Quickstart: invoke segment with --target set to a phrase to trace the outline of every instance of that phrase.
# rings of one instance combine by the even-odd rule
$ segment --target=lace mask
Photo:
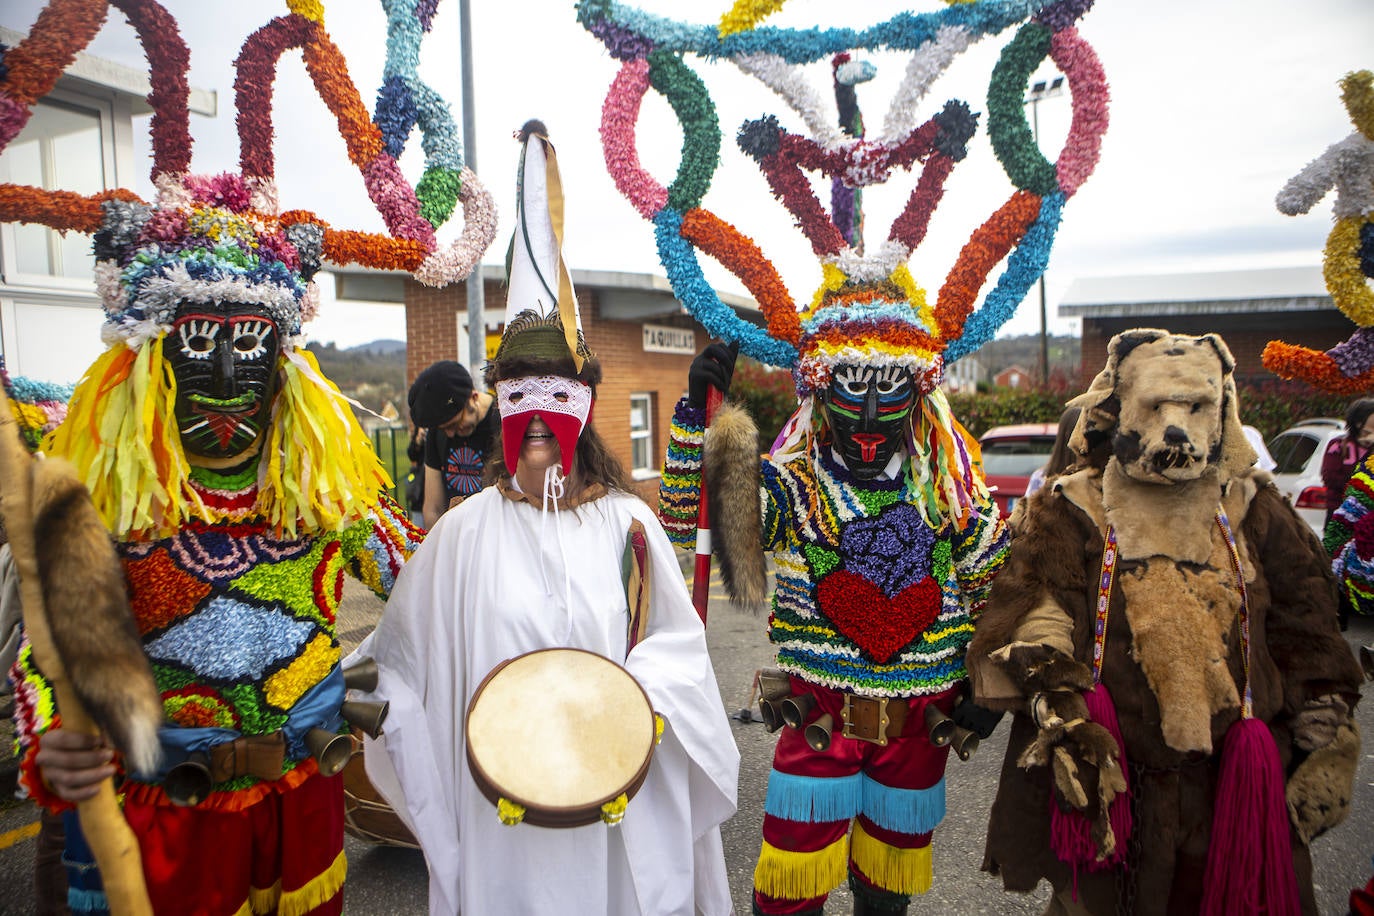
[[[561,468],[565,476],[569,474],[578,439],[591,414],[594,399],[589,385],[561,376],[528,376],[496,382],[497,402],[502,421],[503,455],[507,469],[513,474],[516,469],[522,443],[529,423],[537,414],[549,427],[561,449]]]

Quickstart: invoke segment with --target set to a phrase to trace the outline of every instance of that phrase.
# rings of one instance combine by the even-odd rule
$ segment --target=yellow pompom
[[[627,794],[622,793],[615,799],[601,806],[601,819],[607,826],[616,826],[622,821],[628,804]]]
[[[502,797],[498,799],[497,808],[498,817],[502,823],[508,826],[513,826],[523,822],[527,808]]]

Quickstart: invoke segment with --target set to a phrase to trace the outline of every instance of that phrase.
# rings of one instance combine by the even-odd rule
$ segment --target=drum
[[[355,727],[353,731],[356,749],[343,770],[345,806],[345,831],[351,836],[369,843],[417,849],[421,848],[414,835],[376,789],[366,775],[361,730]]]
[[[506,822],[522,821],[542,827],[573,827],[618,819],[620,797],[631,798],[645,780],[656,741],[655,716],[645,691],[623,667],[604,657],[584,650],[561,648],[535,651],[503,662],[487,675],[470,701],[465,727],[467,759],[476,784]]]

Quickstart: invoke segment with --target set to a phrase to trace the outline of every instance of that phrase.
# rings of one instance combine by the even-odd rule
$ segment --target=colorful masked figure
[[[399,814],[410,824],[427,857],[432,913],[724,914],[732,912],[718,825],[734,813],[738,760],[698,617],[694,613],[666,536],[589,420],[602,369],[580,333],[573,290],[560,251],[562,201],[550,209],[558,174],[553,149],[538,121],[526,124],[505,331],[486,375],[502,415],[503,457],[492,461],[497,481],[444,514],[403,571],[376,632],[357,651],[374,657],[381,674],[376,696],[392,704],[386,734],[367,746],[368,772]],[[591,823],[558,829],[531,823],[538,813],[501,793],[494,805],[476,780],[470,706],[485,680],[509,659],[556,647],[592,652],[621,665],[645,691],[664,725],[638,793],[592,812]],[[542,702],[538,708],[502,711],[506,735],[533,734],[532,743],[498,743],[498,753],[550,764],[558,774],[536,771],[576,799],[583,756],[602,764],[612,756],[596,735],[579,735],[564,717]],[[608,720],[605,696],[552,670],[543,686],[550,696],[581,696],[597,718]]]
[[[272,21],[249,38],[239,59],[238,121],[244,132],[242,175],[191,176],[186,116],[185,48],[168,13],[151,0],[121,3],[153,60],[154,203],[120,190],[90,198],[25,189],[9,194],[3,217],[95,232],[96,287],[107,315],[102,335],[109,347],[76,387],[66,420],[43,445],[73,463],[117,545],[138,631],[162,698],[162,763],[156,772],[126,772],[122,789],[124,813],[138,841],[149,894],[156,912],[253,913],[339,913],[345,872],[339,744],[345,686],[334,622],[347,572],[384,597],[422,535],[385,493],[392,485],[344,396],[322,374],[301,335],[319,300],[313,278],[324,258],[411,270],[430,283],[456,279],[476,260],[434,242],[443,202],[418,196],[395,164],[406,134],[389,135],[368,117],[313,4]],[[394,238],[331,229],[307,210],[280,212],[273,174],[269,86],[278,57],[295,46],[305,50],[326,102],[335,110]],[[40,74],[11,67],[0,87],[7,105],[52,82],[99,26],[105,3],[54,2],[35,24],[25,62]],[[42,802],[61,804],[44,786],[63,766],[48,752],[72,737],[54,728],[43,679],[22,656],[18,707],[25,787]],[[469,216],[464,245],[489,240],[490,202],[471,174],[451,159],[429,163],[431,184],[452,205],[461,195]],[[99,872],[83,860],[76,821],[68,823],[73,910],[95,912],[105,906]],[[441,100],[428,94],[435,147],[452,151],[452,128]],[[412,67],[388,70],[416,92]]]
[[[705,436],[708,383],[728,388],[731,358],[713,350],[694,364],[688,398],[678,405],[661,490],[661,517],[672,538],[684,547],[696,539],[702,462],[720,492],[710,501],[711,543],[737,598],[763,598],[762,550],[773,551],[777,572],[769,634],[777,647],[780,689],[797,724],[780,738],[767,796],[763,848],[754,876],[756,913],[815,913],[848,872],[859,909],[899,912],[932,882],[930,835],[943,816],[946,746],[932,742],[923,723],[954,711],[968,638],[1006,548],[1006,535],[983,480],[977,444],[956,421],[939,386],[946,363],[970,354],[994,334],[1044,269],[1064,204],[1093,170],[1106,120],[1105,80],[1095,55],[1075,25],[1090,3],[978,0],[856,28],[758,28],[782,4],[739,1],[713,25],[670,22],[619,3],[580,2],[579,18],[620,66],[602,112],[601,132],[606,161],[618,188],[653,226],[660,259],[678,297],[707,330],[755,360],[792,370],[801,404],[761,464],[752,426],[724,409]],[[821,261],[822,282],[811,301],[798,304],[754,241],[705,206],[712,174],[724,158],[717,114],[694,64],[726,60],[781,95],[789,111],[748,121],[734,131],[739,150],[756,164]],[[973,231],[935,298],[918,285],[906,266],[977,129],[978,117],[958,99],[926,112],[925,96],[952,60],[972,43],[1017,25],[988,86],[989,134],[1014,188],[1005,203]],[[1036,146],[1021,103],[1029,75],[1048,57],[1064,72],[1074,95],[1074,124],[1058,160],[1051,164]],[[640,164],[634,123],[650,88],[664,95],[681,120],[683,156],[673,181],[661,183]],[[856,95],[874,68],[859,56],[891,52],[902,74],[879,130],[864,131]],[[697,264],[700,253],[715,258],[740,279],[760,305],[767,328],[750,326],[723,305]],[[885,239],[865,245],[860,205],[890,182],[906,197]],[[808,79],[820,64],[833,79],[834,108]],[[1006,270],[979,302],[986,279],[1005,258]],[[830,186],[830,210],[815,196],[816,177]]]

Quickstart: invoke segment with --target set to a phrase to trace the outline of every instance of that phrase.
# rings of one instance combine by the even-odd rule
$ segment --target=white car
[[[1277,487],[1289,500],[1306,523],[1321,538],[1326,516],[1326,490],[1321,477],[1322,460],[1330,441],[1344,435],[1345,425],[1343,420],[1332,418],[1318,418],[1301,422],[1283,431],[1270,440],[1267,446],[1276,464],[1273,473]]]

